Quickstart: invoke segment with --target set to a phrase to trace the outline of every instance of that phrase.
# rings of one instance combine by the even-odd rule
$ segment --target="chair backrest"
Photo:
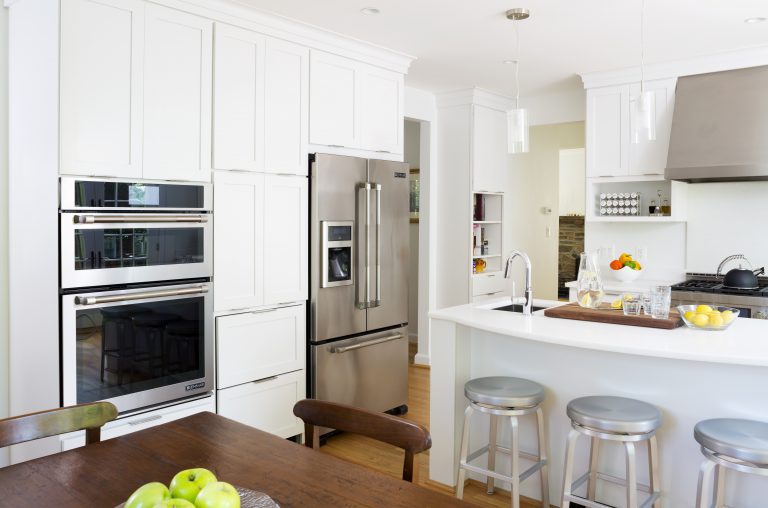
[[[305,422],[305,443],[308,447],[319,448],[319,433],[317,427],[325,427],[364,436],[396,446],[404,450],[405,454],[402,479],[412,482],[414,455],[431,447],[431,437],[428,430],[423,426],[402,418],[383,413],[379,413],[335,403],[310,399],[306,399],[296,403],[293,410],[294,414]]]
[[[117,408],[109,402],[96,402],[28,414],[0,420],[0,448],[33,440],[80,430],[86,430],[86,445],[100,441],[100,430],[104,424],[116,418],[118,413]]]

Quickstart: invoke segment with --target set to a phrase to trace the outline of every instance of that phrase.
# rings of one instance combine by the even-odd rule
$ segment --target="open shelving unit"
[[[503,257],[503,193],[475,192],[472,196],[473,211],[470,235],[470,255],[472,264],[470,270],[472,283],[471,287],[473,298],[492,296],[503,291],[504,287],[504,279],[502,273]]]
[[[662,175],[654,176],[607,177],[587,178],[586,201],[586,222],[645,223],[686,222],[687,184],[683,182],[665,180]],[[600,194],[609,193],[636,192],[640,193],[639,215],[600,215]],[[668,200],[671,208],[671,214],[662,216],[652,216],[648,210],[652,200],[659,201],[658,194],[659,189],[662,195],[662,200]]]

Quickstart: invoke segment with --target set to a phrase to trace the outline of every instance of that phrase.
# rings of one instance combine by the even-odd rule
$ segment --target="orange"
[[[618,260],[614,260],[610,262],[610,268],[614,270],[620,270],[622,267],[623,269],[623,264]]]

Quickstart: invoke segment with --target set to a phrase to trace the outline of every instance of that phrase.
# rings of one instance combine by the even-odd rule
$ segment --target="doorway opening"
[[[585,207],[585,148],[576,148],[574,149],[560,149],[559,154],[559,165],[558,169],[559,189],[558,284],[557,297],[561,300],[568,300],[569,294],[569,288],[565,286],[566,282],[577,280],[580,257],[580,253],[584,251],[584,239],[585,227],[584,223]]]

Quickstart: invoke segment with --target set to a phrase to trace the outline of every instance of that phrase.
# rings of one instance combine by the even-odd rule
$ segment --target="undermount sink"
[[[506,306],[498,307],[491,310],[512,312],[523,313],[523,305],[519,304],[511,304]],[[532,306],[531,312],[545,309],[547,307]]]

